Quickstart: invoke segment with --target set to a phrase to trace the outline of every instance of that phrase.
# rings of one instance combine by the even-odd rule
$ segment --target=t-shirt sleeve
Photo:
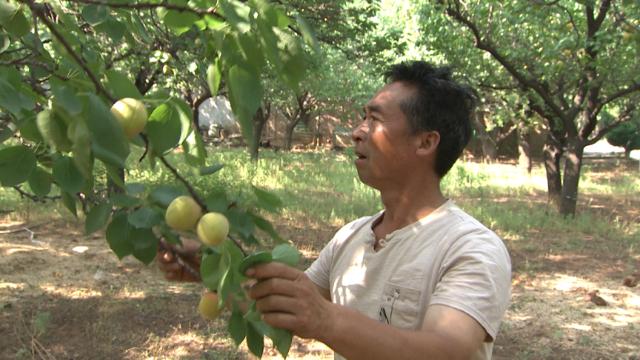
[[[305,272],[308,278],[318,286],[324,289],[331,289],[331,270],[334,256],[339,250],[342,245],[362,226],[372,217],[362,217],[346,225],[339,230],[328,244],[323,248],[318,257]]]
[[[332,254],[334,246],[333,245],[335,238],[323,248],[318,257],[305,272],[308,278],[318,286],[324,289],[330,289],[330,273],[331,265],[333,254]]]
[[[501,240],[493,233],[482,232],[469,234],[458,240],[456,245],[452,246],[441,269],[441,279],[437,285],[428,305],[439,304],[455,308],[464,312],[472,317],[481,324],[491,339],[495,339],[500,323],[509,304],[511,293],[511,267],[509,255]]]

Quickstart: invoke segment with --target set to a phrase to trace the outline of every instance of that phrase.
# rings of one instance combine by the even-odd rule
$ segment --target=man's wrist
[[[322,324],[319,336],[315,339],[325,344],[330,344],[335,336],[338,336],[340,325],[341,318],[340,313],[345,309],[341,306],[333,303],[329,301],[326,301],[326,316],[322,320]]]

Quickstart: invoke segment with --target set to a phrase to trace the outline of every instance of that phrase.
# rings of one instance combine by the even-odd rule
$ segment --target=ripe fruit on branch
[[[200,240],[205,244],[211,246],[216,246],[223,242],[226,238],[229,232],[229,223],[227,219],[222,213],[210,212],[201,217],[197,225],[197,234]]]
[[[221,311],[218,303],[219,299],[217,294],[212,292],[205,292],[202,296],[199,303],[198,308],[200,315],[204,318],[208,320],[212,320],[216,319],[219,315]]]
[[[202,214],[201,208],[198,204],[192,197],[184,195],[176,198],[171,202],[166,211],[165,218],[166,223],[173,229],[185,231],[193,229],[200,218]]]
[[[125,134],[129,140],[131,139],[140,133],[145,127],[148,117],[147,111],[143,103],[139,100],[131,98],[123,98],[115,103],[111,108],[112,113],[123,127]]]

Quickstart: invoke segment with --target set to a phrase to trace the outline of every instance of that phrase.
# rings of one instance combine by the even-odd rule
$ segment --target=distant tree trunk
[[[259,157],[259,149],[263,131],[266,123],[270,116],[271,108],[270,102],[258,108],[253,118],[253,125],[254,129],[253,134],[254,138],[250,146],[250,153],[252,161],[257,161]]]
[[[292,146],[292,142],[293,134],[295,128],[302,120],[304,123],[308,123],[311,114],[310,113],[313,106],[315,103],[307,90],[304,93],[296,97],[296,109],[292,111],[287,114],[288,121],[286,125],[285,132],[285,139],[284,148],[287,150],[291,150]]]
[[[486,130],[486,124],[484,120],[485,112],[477,112],[472,118],[472,122],[473,126],[476,131],[478,140],[480,141],[482,151],[483,159],[491,162],[497,160],[497,143],[494,141]]]
[[[290,120],[287,124],[285,130],[285,140],[284,147],[287,151],[292,149],[292,142],[293,134],[295,127],[299,124],[302,117],[298,115],[293,119]]]
[[[568,140],[567,149],[565,152],[565,159],[564,172],[562,186],[562,195],[559,210],[562,215],[575,215],[577,201],[579,180],[583,155],[584,145],[578,138],[573,138]]]
[[[518,164],[521,168],[526,169],[528,173],[531,173],[532,168],[532,164],[530,142],[530,137],[531,137],[529,129],[527,126],[525,121],[520,121],[517,128],[518,142],[518,151],[519,155],[518,160]]]
[[[562,145],[559,139],[550,131],[547,136],[543,150],[544,164],[547,176],[548,194],[548,198],[555,206],[559,207],[561,200],[562,185],[560,169],[560,161],[562,157]]]

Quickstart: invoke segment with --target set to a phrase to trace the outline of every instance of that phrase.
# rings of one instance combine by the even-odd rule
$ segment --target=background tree
[[[549,197],[558,207],[561,214],[568,215],[575,213],[578,194],[578,186],[584,147],[601,139],[615,126],[630,120],[637,107],[640,90],[640,64],[637,60],[640,39],[639,24],[640,4],[632,1],[614,2],[609,0],[595,1],[563,1],[543,2],[517,1],[500,3],[494,2],[466,2],[441,0],[433,2],[423,8],[426,17],[437,13],[446,14],[451,21],[445,25],[446,32],[458,31],[467,43],[482,51],[493,63],[487,67],[485,62],[477,64],[479,71],[494,71],[499,68],[498,78],[509,79],[505,86],[517,85],[519,93],[529,101],[528,106],[544,120],[548,133],[544,151],[544,162],[547,175]],[[612,126],[598,127],[601,111],[613,108],[621,109]],[[566,160],[562,169],[562,157]]]
[[[620,124],[607,133],[606,138],[608,143],[614,146],[619,146],[625,148],[625,157],[629,159],[631,151],[638,149],[640,149],[640,117],[636,116],[631,121]],[[603,113],[607,117],[603,122],[607,125],[614,121],[614,117],[610,116],[609,114]]]

